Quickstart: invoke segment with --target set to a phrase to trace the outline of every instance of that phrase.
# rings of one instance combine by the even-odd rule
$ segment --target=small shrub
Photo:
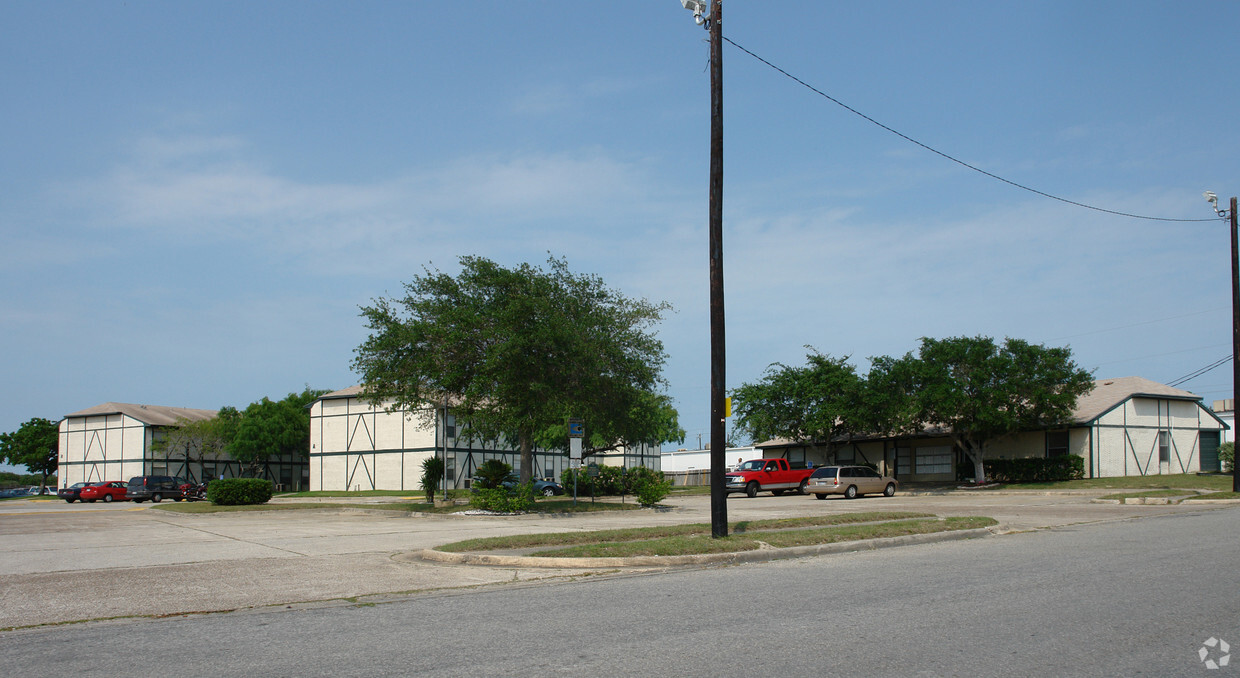
[[[211,481],[207,487],[207,499],[216,505],[247,505],[264,504],[272,497],[274,486],[271,480],[253,478],[229,478]]]
[[[569,469],[564,469],[561,474],[561,483],[567,492],[571,494],[576,482],[576,491],[578,495],[582,495],[589,496],[593,487],[592,478],[581,470]]]
[[[422,464],[423,473],[421,479],[422,486],[424,490],[427,503],[433,503],[434,498],[444,474],[444,460],[437,456],[433,456],[426,459]]]
[[[664,479],[664,474],[659,471],[639,466],[628,469],[624,471],[624,483],[628,493],[635,494],[638,487],[647,483],[660,481]]]
[[[517,513],[530,510],[535,504],[532,484],[521,484],[510,491],[502,487],[496,488],[479,488],[471,495],[470,504],[473,508],[504,513]]]
[[[672,481],[663,478],[643,477],[635,480],[631,491],[637,499],[640,505],[648,507],[656,505],[670,494],[672,486]]]
[[[502,482],[512,473],[512,467],[499,459],[490,459],[478,466],[475,472],[475,486],[481,489],[494,489],[502,487]]]
[[[1234,442],[1224,442],[1218,448],[1218,455],[1221,465],[1221,469],[1225,472],[1231,472],[1234,468],[1234,452],[1235,446]]]
[[[625,478],[625,469],[621,467],[607,466],[600,466],[597,480],[598,492],[601,495],[619,495],[628,493]]]

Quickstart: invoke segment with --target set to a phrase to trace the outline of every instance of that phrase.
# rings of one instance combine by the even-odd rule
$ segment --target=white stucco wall
[[[80,482],[126,480],[144,473],[144,460],[150,443],[147,425],[122,413],[87,417],[68,417],[59,423],[59,457],[58,484],[64,487]]]
[[[435,453],[436,441],[435,423],[424,421],[423,413],[389,412],[362,399],[349,397],[317,400],[310,408],[310,439],[311,491],[367,490],[396,490],[417,491],[421,489],[421,463]]]
[[[1095,476],[1102,477],[1194,473],[1200,470],[1199,432],[1203,430],[1221,430],[1221,425],[1195,402],[1147,398],[1133,398],[1098,418],[1091,430],[1094,436]],[[1160,464],[1159,432],[1168,433],[1168,461]]]

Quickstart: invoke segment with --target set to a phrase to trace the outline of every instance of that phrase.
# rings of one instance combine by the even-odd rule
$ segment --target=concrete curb
[[[587,569],[629,567],[659,567],[760,562],[817,555],[851,552],[910,545],[962,540],[991,536],[993,528],[977,528],[968,530],[962,530],[785,548],[762,548],[750,551],[676,556],[653,556],[606,558],[515,556],[477,553],[452,553],[429,549],[399,556],[401,560],[419,559],[436,563],[531,568]]]
[[[1160,506],[1172,505],[1213,504],[1221,505],[1232,504],[1240,504],[1240,499],[1214,499],[1196,498],[1201,495],[1189,495],[1180,497],[1128,497],[1121,499],[1092,499],[1090,503],[1101,504],[1141,505]]]

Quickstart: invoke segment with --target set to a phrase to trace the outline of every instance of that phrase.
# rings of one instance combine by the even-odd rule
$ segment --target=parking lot
[[[587,530],[679,523],[704,523],[710,520],[710,497],[699,495],[670,498],[667,509],[546,516],[480,516],[424,515],[375,511],[310,510],[205,514],[174,514],[147,504],[75,504],[45,500],[0,501],[0,594],[7,603],[0,611],[0,628],[75,620],[237,609],[391,593],[445,589],[582,574],[583,570],[522,569],[435,565],[397,556],[465,538],[524,533]],[[1046,494],[1031,492],[951,493],[818,501],[802,496],[729,498],[729,521],[877,510],[925,511],[942,515],[981,515],[995,518],[1007,532],[1174,513],[1229,509],[1230,505],[1205,504],[1141,506],[1090,503],[1098,493]]]

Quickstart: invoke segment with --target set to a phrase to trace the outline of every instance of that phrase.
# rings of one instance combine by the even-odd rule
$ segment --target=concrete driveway
[[[548,516],[508,517],[404,514],[382,511],[318,510],[178,515],[145,504],[67,504],[58,501],[24,500],[0,503],[0,628],[81,620],[228,610],[443,589],[581,575],[591,570],[521,569],[429,564],[398,556],[465,538],[514,534],[710,522],[710,500],[706,495],[670,498],[669,509]],[[1090,499],[1104,492],[1064,494],[1010,491],[977,493],[963,492],[930,495],[817,500],[802,496],[732,496],[727,504],[729,521],[882,510],[924,511],[941,515],[977,515],[994,517],[1004,530],[1027,530],[1083,523],[1217,509],[1217,505],[1138,506],[1090,503]]]

